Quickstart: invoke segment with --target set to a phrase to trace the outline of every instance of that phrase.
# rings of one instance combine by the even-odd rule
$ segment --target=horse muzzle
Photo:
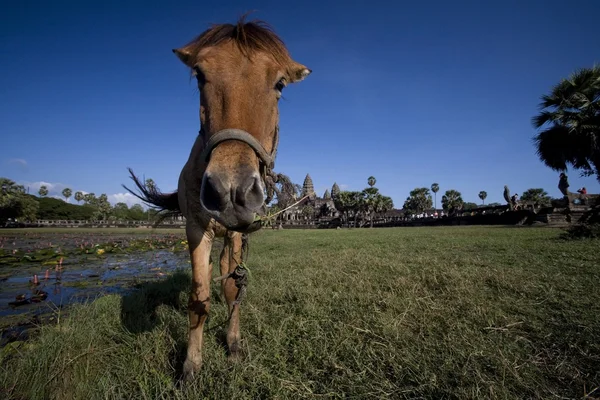
[[[251,168],[242,168],[242,172],[232,177],[224,173],[206,171],[203,177],[200,199],[201,204],[210,216],[230,230],[241,231],[247,230],[255,220],[256,215],[260,213],[263,207],[265,189],[260,175]]]

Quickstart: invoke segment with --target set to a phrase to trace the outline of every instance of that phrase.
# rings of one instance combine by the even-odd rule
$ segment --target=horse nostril
[[[221,180],[216,176],[206,174],[202,185],[201,196],[201,201],[205,208],[210,211],[220,212],[224,211],[227,206],[228,193]]]
[[[246,180],[238,189],[236,192],[235,201],[236,205],[246,208],[255,209],[262,206],[264,199],[264,190],[259,176],[252,174]]]

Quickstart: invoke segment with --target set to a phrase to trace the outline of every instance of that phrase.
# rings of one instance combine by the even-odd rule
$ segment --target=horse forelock
[[[196,55],[203,49],[209,47],[216,46],[225,42],[230,41],[235,43],[244,56],[251,58],[255,53],[262,52],[268,54],[278,63],[282,65],[287,65],[292,61],[288,51],[282,39],[277,35],[269,24],[261,20],[256,20],[246,21],[243,15],[236,24],[218,24],[214,25],[184,46],[189,50],[191,54]]]

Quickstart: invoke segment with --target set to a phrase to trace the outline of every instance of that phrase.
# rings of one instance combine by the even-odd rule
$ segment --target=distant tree
[[[297,200],[302,188],[300,185],[293,183],[287,175],[280,173],[277,176],[276,182],[274,186],[274,193],[277,203],[275,204],[278,210],[284,210],[294,204]],[[277,215],[274,222],[279,224],[281,228],[283,220],[285,212],[282,212]],[[272,207],[271,212],[274,212]]]
[[[378,214],[386,213],[387,212],[393,209],[394,205],[393,206],[393,201],[391,197],[385,196],[378,194],[375,199],[374,202],[374,212]],[[372,225],[372,218],[371,220],[371,227]]]
[[[437,193],[439,190],[439,184],[437,183],[433,183],[431,186],[431,190],[434,194],[434,195],[435,200],[434,207],[437,211]]]
[[[102,219],[103,220],[107,220],[112,208],[109,202],[106,194],[102,194],[98,197],[97,206],[99,215]]]
[[[84,195],[83,194],[83,198],[84,204],[92,205],[96,205],[97,201],[95,194],[96,193],[88,193]]]
[[[531,188],[523,192],[521,196],[521,202],[527,202],[532,203],[538,206],[550,206],[551,202],[551,198],[546,191],[541,188]]]
[[[147,178],[145,182],[147,189],[151,192],[155,190],[156,190],[156,185],[152,178]]]
[[[465,202],[462,207],[462,209],[467,210],[473,210],[478,208],[479,207],[478,204],[471,202]]]
[[[143,208],[140,204],[135,204],[129,208],[129,219],[139,221],[144,220],[146,219],[146,215]]]
[[[485,191],[480,191],[478,197],[482,200],[482,204],[485,204],[485,200],[487,197],[487,192]]]
[[[79,204],[84,198],[84,196],[82,192],[81,191],[77,191],[74,196],[74,198]]]
[[[370,185],[372,176],[369,180],[370,187],[363,190],[362,193],[362,199],[363,211],[369,218],[371,228],[373,225],[373,218],[377,208],[377,204],[380,200],[381,195],[378,189]]]
[[[451,189],[452,190],[447,190],[442,198],[442,205],[443,209],[447,211],[451,214],[458,210],[462,208],[464,202],[461,193],[455,190]]]
[[[40,197],[44,197],[48,195],[49,192],[48,191],[47,187],[44,185],[43,185],[39,188],[38,195],[39,193]]]
[[[120,202],[115,204],[112,211],[112,215],[118,220],[125,220],[129,219],[129,208],[127,204],[122,202]]]
[[[334,202],[336,209],[340,212],[342,216],[342,220],[349,226],[350,216],[353,215],[356,223],[358,216],[363,205],[362,200],[363,195],[362,192],[350,191],[340,191],[338,195],[334,198]]]
[[[422,213],[426,210],[432,208],[433,204],[432,198],[428,188],[422,187],[424,188],[416,188],[411,191],[409,197],[404,201],[403,209],[408,212],[414,214],[418,214]]]
[[[43,198],[37,198],[39,204],[38,219],[59,220],[93,220],[97,212],[97,208],[89,205],[78,205],[67,203],[63,200],[50,197],[45,197]]]
[[[368,179],[368,184],[371,188],[372,187],[376,184],[376,178],[374,176],[370,176]]]
[[[364,193],[359,191],[350,191],[350,210],[354,217],[354,227],[359,227],[359,219],[367,215],[368,211],[368,206],[365,197]]]
[[[536,129],[546,128],[537,134],[534,139],[538,157],[549,167],[558,171],[563,171],[567,169],[567,164],[571,164],[574,168],[582,171],[582,175],[588,176],[595,175],[600,182],[600,66],[595,66],[591,68],[584,68],[575,72],[567,79],[561,80],[557,85],[553,87],[549,95],[542,95],[540,107],[541,112],[533,118],[532,123]]]
[[[382,203],[380,210],[377,212],[385,213],[390,211],[394,209],[394,205],[393,200],[391,197],[387,196],[383,196]]]
[[[305,205],[301,210],[301,215],[306,218],[309,219],[311,219],[314,215],[315,211],[313,206],[309,205]]]
[[[488,204],[488,207],[495,207],[503,205],[497,202],[493,202],[493,203]]]
[[[63,197],[65,197],[65,201],[68,202],[69,197],[70,198],[72,194],[72,190],[69,188],[64,188],[62,192]]]
[[[18,185],[13,181],[7,178],[0,177],[0,223],[3,223],[10,219],[33,221],[37,218],[38,203],[33,197],[26,194],[25,189],[22,185]]]

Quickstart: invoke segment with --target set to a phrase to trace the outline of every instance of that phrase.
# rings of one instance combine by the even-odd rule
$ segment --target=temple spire
[[[307,196],[308,195],[310,199],[314,199],[316,196],[314,189],[313,181],[312,180],[309,174],[307,174],[304,181],[302,190],[302,194],[301,197]]]

